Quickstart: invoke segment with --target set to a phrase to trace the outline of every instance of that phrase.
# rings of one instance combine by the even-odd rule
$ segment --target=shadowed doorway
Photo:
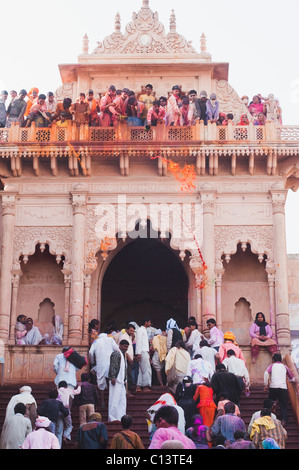
[[[152,319],[152,326],[165,330],[166,322],[171,316],[176,320],[180,327],[185,327],[188,317],[188,278],[183,265],[176,253],[169,248],[169,242],[162,243],[159,239],[145,238],[138,238],[127,245],[117,254],[108,267],[103,279],[102,288],[102,324],[104,329],[107,323],[112,320],[116,323],[117,328],[121,328],[125,324],[127,319],[133,320],[139,325],[142,318],[148,316]]]

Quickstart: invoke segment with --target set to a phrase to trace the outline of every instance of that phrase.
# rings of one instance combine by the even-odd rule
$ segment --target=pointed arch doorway
[[[186,268],[175,251],[170,248],[169,240],[163,242],[158,238],[138,238],[130,241],[114,257],[107,268],[102,281],[101,298],[101,321],[103,329],[107,323],[113,320],[118,328],[122,327],[129,318],[139,324],[146,315],[151,318],[153,326],[165,330],[166,322],[170,317],[174,318],[182,328],[186,325],[188,317],[188,298],[189,282]]]

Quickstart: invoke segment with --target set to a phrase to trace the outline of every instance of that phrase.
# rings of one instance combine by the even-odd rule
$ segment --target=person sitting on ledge
[[[25,337],[25,345],[34,345],[45,344],[45,341],[38,327],[34,326],[32,317],[31,319],[29,316],[26,320],[26,325],[27,333]]]
[[[25,343],[25,337],[27,333],[26,325],[26,321],[27,317],[24,315],[20,315],[17,317],[17,321],[15,327],[15,343],[18,345],[24,345]]]
[[[257,312],[254,323],[251,326],[249,331],[251,339],[251,349],[252,363],[255,363],[259,354],[259,350],[260,346],[266,347],[272,355],[277,351],[277,345],[273,337],[273,332],[270,325],[266,322],[265,315],[261,312]]]

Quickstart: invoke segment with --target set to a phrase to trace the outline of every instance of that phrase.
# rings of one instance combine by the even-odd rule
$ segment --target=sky
[[[299,125],[297,110],[299,103],[299,39],[298,32],[299,0],[251,0],[247,2],[236,0],[214,0],[210,2],[202,0],[150,0],[150,8],[159,13],[159,18],[168,33],[171,11],[175,10],[177,31],[190,41],[197,51],[200,52],[200,37],[203,32],[207,38],[207,48],[214,62],[229,62],[229,82],[240,96],[260,93],[265,96],[272,92],[279,100],[283,111],[283,125]],[[57,64],[77,63],[77,57],[81,53],[83,36],[88,33],[90,53],[96,48],[97,43],[113,32],[115,16],[118,11],[121,17],[121,28],[123,32],[126,24],[132,19],[132,13],[140,11],[142,0],[114,1],[108,4],[103,0],[51,0],[51,2],[32,0],[12,0],[1,5],[0,50],[0,89],[29,89],[36,85],[42,93],[55,90],[62,84]],[[287,242],[288,254],[299,253],[299,193],[289,191],[286,210]]]

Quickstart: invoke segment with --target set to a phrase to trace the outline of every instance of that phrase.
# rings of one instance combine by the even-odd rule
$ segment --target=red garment
[[[202,416],[203,420],[203,425],[210,427],[213,423],[215,415],[215,412],[217,408],[214,402],[213,397],[213,389],[205,385],[199,385],[196,390],[195,394],[193,398],[194,401],[200,400],[197,406],[198,412]]]

